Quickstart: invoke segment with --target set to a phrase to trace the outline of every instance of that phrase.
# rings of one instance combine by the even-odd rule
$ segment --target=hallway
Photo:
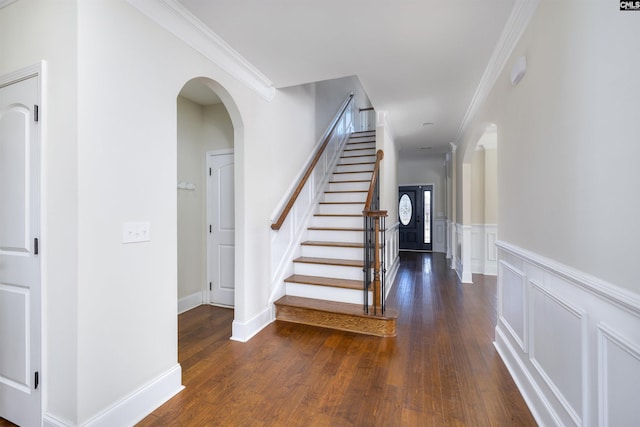
[[[399,311],[398,337],[385,339],[275,321],[247,343],[230,342],[232,311],[210,306],[201,306],[179,316],[179,357],[186,389],[143,420],[138,426],[309,426],[536,426],[535,422],[510,376],[493,346],[496,311],[496,279],[491,277],[475,276],[473,285],[461,285],[442,254],[403,253],[396,284],[392,290],[388,304]]]

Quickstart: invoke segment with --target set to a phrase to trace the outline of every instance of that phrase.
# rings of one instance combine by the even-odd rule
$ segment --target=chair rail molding
[[[634,425],[640,417],[640,407],[637,403],[638,387],[640,383],[640,295],[558,262],[504,241],[498,241],[498,319],[496,327],[495,345],[539,425],[578,426],[600,426]]]

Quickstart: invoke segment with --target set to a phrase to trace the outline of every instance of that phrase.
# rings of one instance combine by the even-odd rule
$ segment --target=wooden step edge
[[[332,329],[381,337],[395,337],[397,333],[397,314],[387,310],[384,316],[376,316],[364,313],[362,305],[356,304],[351,304],[307,298],[289,296],[285,296],[276,302],[276,320]]]
[[[320,205],[345,205],[360,204],[364,205],[365,201],[349,201],[343,202],[345,201],[335,202],[328,202],[322,201],[324,202],[319,202]]]
[[[323,277],[294,274],[284,279],[284,282],[289,283],[307,284],[310,285],[341,288],[363,291],[364,281],[360,280],[353,280],[347,279]]]
[[[339,227],[308,227],[308,230],[317,231],[339,231],[358,232],[364,232],[364,228]]]
[[[351,148],[345,148],[343,151],[343,153],[348,152],[352,152],[369,150],[373,150],[374,152],[373,154],[370,154],[375,156],[375,149],[377,147],[373,146],[375,147],[369,147],[365,148],[361,147]]]
[[[363,141],[354,141],[350,140],[345,144],[345,148],[350,145],[367,144],[375,144],[376,142],[376,140],[374,138],[373,140]]]
[[[273,303],[279,306],[283,306],[287,305],[316,310],[342,314],[348,314],[354,316],[366,318],[385,319],[392,320],[397,319],[398,315],[397,309],[387,308],[384,315],[379,314],[375,315],[371,313],[364,313],[363,305],[318,299],[286,295]]]
[[[335,166],[347,166],[364,165],[375,165],[375,162],[357,162],[355,163],[339,163]]]
[[[344,155],[339,158],[343,159],[351,159],[363,157],[374,157],[376,156],[374,152],[373,154],[361,154],[349,156],[344,156]]]
[[[339,248],[349,248],[364,249],[364,244],[360,242],[356,243],[352,242],[342,242],[320,241],[305,241],[300,244],[306,246],[338,247]]]
[[[363,170],[359,171],[347,171],[337,172],[333,172],[334,176],[336,174],[346,174],[363,173],[373,173],[373,170],[366,170],[362,171]]]
[[[324,194],[341,194],[360,193],[368,193],[368,191],[362,190],[357,190],[351,191],[345,190],[347,191],[325,191]],[[364,203],[364,201],[360,202],[347,202],[350,203]],[[320,202],[323,203],[327,203],[325,202]]]
[[[363,217],[363,215],[361,214],[325,214],[317,213],[313,215],[315,216],[322,217]]]
[[[351,260],[328,258],[304,257],[299,257],[293,260],[294,263],[314,264],[321,265],[328,265],[359,268],[362,269],[364,265],[363,261],[359,260]]]
[[[358,183],[369,182],[372,180],[347,180],[343,181],[329,181],[329,184],[333,184],[352,183]],[[365,190],[352,190],[357,192],[362,191],[367,191]]]

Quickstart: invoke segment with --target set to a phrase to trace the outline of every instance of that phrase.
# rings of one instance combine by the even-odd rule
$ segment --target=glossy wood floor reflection
[[[388,304],[399,311],[397,338],[380,338],[301,325],[276,322],[270,325],[247,343],[230,342],[232,311],[203,305],[179,316],[179,357],[186,389],[142,421],[139,426],[475,426],[534,426],[535,422],[492,344],[496,314],[496,278],[474,276],[474,284],[461,285],[441,254],[402,253],[400,270]]]

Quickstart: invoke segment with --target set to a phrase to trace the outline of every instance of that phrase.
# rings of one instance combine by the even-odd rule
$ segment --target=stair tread
[[[364,215],[360,214],[329,214],[317,213],[313,215],[319,217],[361,217]]]
[[[299,257],[295,259],[294,258],[294,262],[311,264],[330,265],[342,266],[351,267],[357,267],[362,268],[364,264],[362,260],[354,260],[338,259],[328,258],[306,257]]]
[[[373,317],[392,320],[397,318],[397,311],[388,308],[384,316],[363,313],[363,305],[316,299],[285,295],[285,296],[276,301],[274,305],[287,306],[292,306],[314,310],[322,311],[341,314],[345,314],[353,316],[370,318]]]
[[[320,205],[340,205],[359,204],[363,204],[366,202],[362,201],[348,201],[342,202],[319,202]]]
[[[351,171],[335,172],[333,173],[334,175],[339,174],[346,174],[363,173],[373,173],[373,171],[371,170],[361,170],[359,171]]]
[[[331,247],[354,248],[364,248],[363,243],[359,242],[358,243],[350,242],[343,242],[321,241],[306,241],[301,243],[302,245],[313,246],[327,246]]]
[[[364,165],[375,165],[375,162],[356,162],[352,163],[340,163],[336,165],[338,166],[345,166]]]
[[[308,227],[308,230],[321,231],[349,231],[362,232],[365,230],[362,228],[338,227]]]
[[[285,279],[283,282],[307,284],[313,285],[334,287],[350,289],[362,290],[364,285],[362,280],[354,280],[338,278],[334,278],[304,275],[294,274]]]

